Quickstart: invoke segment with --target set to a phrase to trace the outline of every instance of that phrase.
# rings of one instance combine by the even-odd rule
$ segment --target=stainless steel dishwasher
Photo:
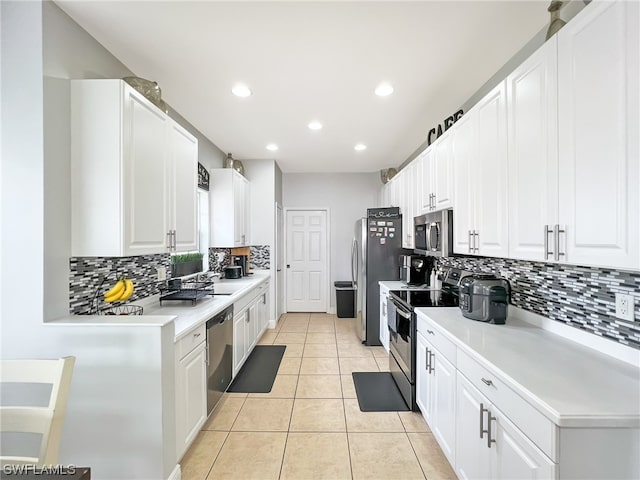
[[[233,306],[230,306],[206,322],[207,360],[207,415],[209,415],[216,405],[231,382],[232,376],[233,329]]]

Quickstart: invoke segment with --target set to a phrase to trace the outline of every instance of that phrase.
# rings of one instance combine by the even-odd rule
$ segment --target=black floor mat
[[[248,393],[270,393],[281,361],[287,346],[257,345],[254,349],[229,387],[227,392]]]
[[[361,411],[366,412],[405,411],[411,410],[407,406],[390,372],[353,372],[352,374],[358,401]]]

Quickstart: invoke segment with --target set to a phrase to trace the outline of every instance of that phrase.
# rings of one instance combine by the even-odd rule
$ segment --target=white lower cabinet
[[[388,306],[388,295],[389,289],[380,285],[380,340],[382,345],[388,353],[389,351],[389,338],[387,306]]]
[[[196,331],[187,335],[176,343],[176,384],[176,452],[179,461],[199,432],[207,417],[206,366],[206,347],[204,325]]]
[[[455,470],[460,479],[556,479],[556,465],[541,451],[458,371],[457,378],[456,407],[457,411],[456,434],[456,455]]]
[[[447,360],[444,355],[429,342],[422,333],[418,332],[416,348],[416,368],[417,376],[416,380],[417,388],[416,401],[439,444],[451,464],[455,466],[455,428],[456,424],[455,411],[456,385],[456,368]]]
[[[269,292],[269,282],[265,282],[251,291],[240,300],[234,304],[233,344],[233,376],[235,376],[242,366],[262,335],[268,324],[269,308],[268,298]]]

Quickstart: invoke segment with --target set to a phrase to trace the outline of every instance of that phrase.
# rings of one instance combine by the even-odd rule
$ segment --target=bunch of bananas
[[[129,279],[125,277],[120,277],[112,288],[105,292],[104,297],[104,301],[108,303],[118,302],[122,302],[128,300],[132,295],[134,291],[134,286],[133,282]]]

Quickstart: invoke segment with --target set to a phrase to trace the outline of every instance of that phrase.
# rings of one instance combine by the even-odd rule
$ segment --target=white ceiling
[[[57,0],[59,6],[138,76],[158,81],[165,100],[221,149],[239,159],[275,158],[284,172],[369,172],[401,164],[425,141],[429,130],[461,107],[502,65],[548,23],[547,1],[493,1],[357,2],[131,1],[91,1]],[[235,98],[229,91],[238,81],[250,86],[254,94],[248,98]],[[384,80],[394,85],[395,94],[383,98],[374,96],[374,87]],[[311,120],[319,120],[325,128],[314,132],[306,127]],[[280,150],[271,153],[264,148],[269,143],[276,143]],[[360,142],[367,145],[366,151],[355,152],[353,146]]]

